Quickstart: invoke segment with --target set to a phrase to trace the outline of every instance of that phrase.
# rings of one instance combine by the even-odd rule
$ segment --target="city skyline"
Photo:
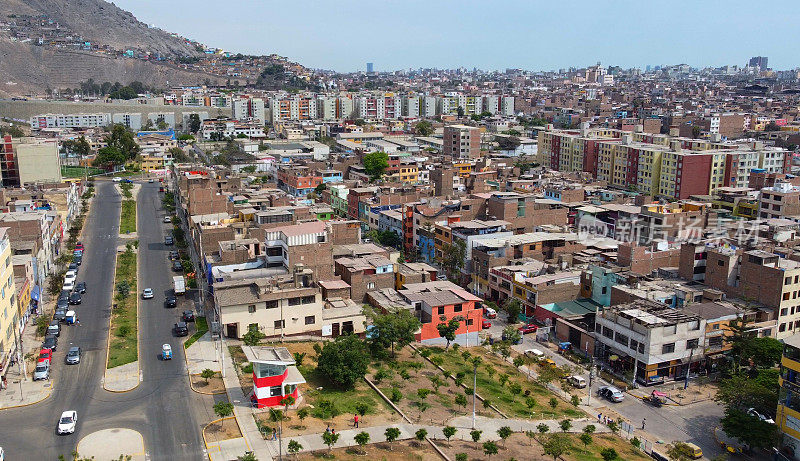
[[[390,2],[363,7],[363,2],[347,0],[328,10],[316,1],[300,14],[296,7],[284,4],[273,5],[235,0],[226,4],[231,15],[210,15],[214,3],[203,1],[175,0],[173,8],[165,9],[155,0],[118,0],[117,5],[129,10],[143,22],[233,52],[283,55],[310,67],[346,72],[364,70],[367,62],[373,62],[376,72],[415,68],[478,68],[488,70],[515,68],[546,70],[594,65],[597,61],[626,68],[686,63],[694,67],[744,65],[751,56],[768,56],[774,69],[791,69],[800,64],[790,45],[800,39],[800,32],[790,26],[800,18],[800,13],[788,2],[774,2],[771,9],[753,10],[752,4],[740,1],[728,2],[723,12],[714,4],[678,1],[668,10],[649,9],[630,1],[616,2],[611,6],[579,1],[567,9],[558,5],[509,1],[502,7],[475,2]],[[390,22],[376,34],[370,32],[370,26],[385,20]],[[609,34],[598,33],[598,25],[607,27]]]

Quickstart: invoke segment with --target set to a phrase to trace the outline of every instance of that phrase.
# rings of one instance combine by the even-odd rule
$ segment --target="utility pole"
[[[476,398],[477,378],[477,374],[478,362],[477,359],[474,363],[474,372],[473,395],[473,399],[472,422],[472,429],[475,430],[476,408]]]
[[[694,351],[697,346],[698,345],[693,345],[693,346],[690,351],[689,360],[688,358],[687,368],[686,372],[684,389],[688,388],[689,376],[692,360],[693,355]]]
[[[589,377],[589,382],[587,388],[587,406],[591,405],[590,404],[591,392],[593,377],[595,373],[595,367],[593,361],[593,354],[589,354],[588,350],[589,346],[588,340],[585,349],[587,354],[590,358]]]

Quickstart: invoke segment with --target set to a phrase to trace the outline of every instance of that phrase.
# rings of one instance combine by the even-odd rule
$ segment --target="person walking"
[[[354,427],[357,428],[359,427],[359,418],[358,414],[355,414],[354,417]]]
[[[642,426],[641,429],[643,430],[645,429],[646,419],[647,418],[643,418],[642,422]]]
[[[273,427],[272,434],[272,439],[273,441],[277,440],[277,430],[274,428]]]
[[[600,413],[597,415],[598,423],[602,422],[602,413]]]

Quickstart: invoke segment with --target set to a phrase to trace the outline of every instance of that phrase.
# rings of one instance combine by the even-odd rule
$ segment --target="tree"
[[[524,359],[522,356],[518,356],[514,358],[512,362],[515,368],[517,368],[521,367],[524,363],[525,360]]]
[[[140,153],[140,146],[135,140],[132,132],[127,129],[123,124],[113,124],[110,134],[105,137],[104,140],[109,147],[114,147],[120,150],[127,160],[133,160]]]
[[[242,336],[242,340],[244,344],[250,346],[254,346],[258,345],[261,340],[267,336],[259,330],[257,325],[251,324],[247,330],[249,331]]]
[[[753,338],[748,342],[744,354],[744,359],[748,361],[756,368],[772,368],[781,361],[783,350],[783,345],[778,339],[766,336]]]
[[[586,434],[591,434],[595,432],[596,430],[596,426],[591,424],[586,426],[585,426],[582,432]]]
[[[447,440],[449,443],[450,438],[456,434],[457,430],[455,427],[451,426],[445,426],[442,430],[444,436]]]
[[[370,180],[373,181],[380,179],[388,166],[388,153],[377,151],[364,155],[363,162],[366,174],[370,176]]]
[[[565,434],[553,434],[547,438],[547,439],[542,445],[544,449],[544,453],[553,457],[554,461],[564,454],[567,453],[571,445]]]
[[[427,137],[433,134],[434,130],[430,122],[426,120],[422,120],[416,124],[414,128],[415,132],[418,136]]]
[[[609,429],[610,430],[611,430],[613,434],[617,434],[617,433],[619,430],[619,425],[616,421],[610,420],[609,421],[607,425]]]
[[[495,455],[498,453],[498,449],[497,444],[491,441],[490,441],[483,443],[483,447],[485,455],[490,456]]]
[[[255,455],[252,451],[248,451],[243,455],[238,456],[237,459],[239,461],[258,461],[256,456]],[[301,447],[299,443],[296,444],[299,446],[298,451],[303,448]]]
[[[201,377],[205,379],[206,384],[208,384],[210,378],[214,376],[215,376],[216,372],[210,369],[207,368],[201,371]]]
[[[354,439],[357,444],[361,447],[362,453],[365,453],[363,449],[363,448],[368,442],[369,444],[370,436],[367,432],[362,431],[354,436]]]
[[[504,327],[503,331],[502,336],[505,339],[503,340],[513,344],[519,343],[522,339],[522,335],[518,329],[512,325]]]
[[[584,445],[586,450],[588,446],[592,441],[592,437],[591,435],[586,433],[582,433],[579,437],[579,438]]]
[[[548,432],[549,431],[549,427],[547,424],[541,423],[537,425],[537,430],[540,434],[544,434]]]
[[[303,449],[301,448],[303,448],[301,444],[295,440],[290,440],[288,444],[287,449],[288,453],[296,456],[297,453]]]
[[[372,327],[369,333],[368,340],[372,345],[383,348],[391,348],[391,356],[395,357],[395,348],[401,349],[416,340],[414,335],[420,326],[420,321],[408,310],[399,308],[385,313],[375,313],[375,311],[368,311],[368,315],[372,322]]]
[[[421,428],[415,432],[415,438],[420,442],[424,441],[427,436],[427,430],[423,428]]]
[[[463,117],[465,113],[465,111],[463,107],[459,106],[457,108],[457,113],[458,117]]]
[[[296,366],[299,366],[298,367],[302,365],[305,357],[306,357],[307,353],[305,352],[297,352],[293,353],[293,355],[294,360],[295,358]]]
[[[565,419],[561,421],[560,421],[559,425],[563,432],[567,432],[572,426],[572,423],[570,419]]]
[[[336,444],[339,438],[340,433],[324,432],[322,434],[323,443],[328,446],[329,452],[332,448],[332,446]]]
[[[442,257],[437,258],[437,262],[441,265],[449,281],[458,284],[460,281],[462,268],[463,269],[466,256],[466,245],[464,241],[459,239],[452,243],[445,243],[443,247]]]
[[[723,403],[729,408],[744,410],[754,407],[760,414],[771,414],[777,406],[778,396],[778,382],[779,370],[758,370],[755,375],[739,374],[720,380],[715,400]]]
[[[297,411],[297,415],[301,422],[309,415],[309,412],[308,408],[304,408],[306,407],[302,408]]]
[[[196,114],[190,114],[188,123],[189,125],[189,131],[192,133],[196,133],[200,130],[202,123],[198,114],[194,113]]]
[[[518,322],[519,317],[522,312],[522,306],[518,298],[510,298],[503,304],[503,310],[507,313],[508,317],[508,322],[512,324]]]
[[[515,150],[520,146],[521,142],[516,136],[495,136],[494,141],[498,143],[498,147],[502,150],[507,151],[511,151]]]
[[[462,407],[462,408],[466,406],[468,402],[466,397],[463,394],[459,394],[455,396],[455,404],[456,404]]]
[[[176,163],[185,163],[190,161],[189,157],[184,150],[179,147],[173,147],[168,150],[168,152]]]
[[[400,435],[400,431],[398,428],[394,427],[390,427],[388,428],[387,428],[384,434],[386,439],[386,441],[390,443],[390,450],[392,450],[392,448],[391,443],[395,441]]]
[[[739,442],[752,448],[760,448],[767,449],[775,443],[778,436],[777,425],[762,421],[758,418],[750,415],[745,411],[728,405],[725,410],[721,423],[723,431],[730,437],[736,438]]]
[[[347,389],[352,388],[356,381],[363,378],[366,373],[370,358],[365,344],[355,335],[338,336],[335,341],[326,343],[318,359],[317,369],[335,385]]]
[[[472,430],[470,433],[470,435],[473,441],[474,441],[477,445],[481,437],[482,432],[483,431],[475,429],[477,430]]]
[[[219,402],[214,404],[213,409],[214,413],[219,417],[224,419],[233,414],[233,410],[234,408],[232,403],[226,402]],[[222,425],[224,425],[224,421],[223,419]]]
[[[457,453],[456,456],[456,461],[468,461],[468,457],[467,453]]]
[[[618,459],[618,454],[614,448],[608,447],[603,449],[602,449],[600,453],[604,461],[614,461],[612,460]]]
[[[503,440],[503,445],[505,448],[505,442],[507,438],[511,436],[513,432],[509,426],[501,426],[497,431],[498,436]]]
[[[449,322],[443,323],[439,323],[437,327],[440,337],[445,338],[446,342],[446,349],[448,349],[451,342],[455,340],[456,335],[456,331],[460,328],[460,321],[456,318],[452,318]]]
[[[551,397],[548,403],[554,411],[558,404],[558,400],[555,397]]]
[[[120,149],[111,146],[107,146],[99,149],[98,153],[93,162],[94,166],[116,166],[124,164],[127,159]]]

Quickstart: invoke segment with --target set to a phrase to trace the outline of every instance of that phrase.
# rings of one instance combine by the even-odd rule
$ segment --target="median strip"
[[[129,242],[126,246],[126,250],[118,255],[116,263],[116,272],[114,282],[114,289],[115,293],[110,326],[109,350],[107,368],[112,368],[138,361],[138,342],[137,305],[137,254],[134,248],[136,242]]]

